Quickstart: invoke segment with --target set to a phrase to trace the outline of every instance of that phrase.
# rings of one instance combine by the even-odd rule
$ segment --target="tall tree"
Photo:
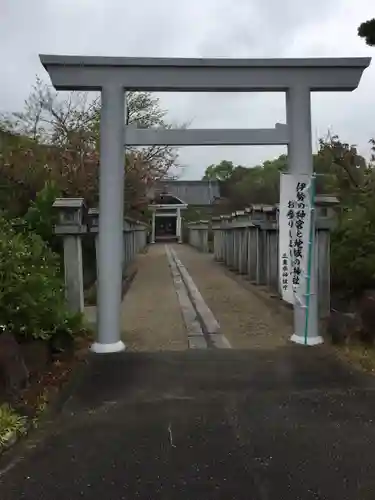
[[[242,209],[252,203],[263,203],[268,204],[277,203],[279,198],[279,187],[280,173],[286,169],[287,163],[287,159],[286,155],[282,155],[274,160],[267,160],[261,165],[249,168],[238,166],[234,169],[231,176],[224,182],[221,190],[223,195],[229,199],[231,209]]]
[[[228,180],[231,176],[235,167],[231,161],[223,160],[218,165],[213,164],[207,167],[203,176],[203,180],[215,180],[224,181]]]
[[[3,116],[2,127],[8,132],[6,141],[3,140],[0,176],[16,184],[23,183],[28,185],[30,192],[38,192],[47,180],[54,180],[65,196],[82,196],[91,204],[96,202],[98,193],[99,137],[100,113],[100,97],[92,99],[87,92],[71,92],[60,96],[49,86],[38,79],[21,112]],[[146,194],[148,186],[161,178],[167,177],[172,166],[177,166],[177,151],[170,147],[151,146],[146,148],[129,148],[123,165],[126,170],[126,194],[125,199],[129,208],[147,204]],[[127,123],[141,127],[168,127],[164,120],[165,111],[161,109],[158,99],[148,92],[129,92],[127,96]]]
[[[364,158],[358,154],[356,146],[342,142],[337,135],[329,135],[325,138],[319,140],[319,149],[316,155],[314,155],[314,170],[318,175],[318,179],[320,190],[327,193],[333,192],[339,197],[341,202],[345,203],[355,195],[360,193],[364,189],[368,179],[367,171],[368,167]]]
[[[358,30],[358,36],[365,39],[366,44],[370,46],[375,46],[375,18],[372,19],[362,23],[359,27]]]
[[[371,177],[368,173],[368,167],[364,158],[358,154],[356,147],[343,142],[336,136],[329,135],[320,141],[318,152],[313,155],[314,170],[317,174],[317,194],[337,194],[343,203],[353,203],[353,197],[359,194]],[[241,209],[250,204],[258,203],[271,204],[278,203],[279,197],[280,173],[287,171],[287,155],[282,155],[272,160],[267,160],[263,164],[248,168],[241,166],[234,167],[227,171],[221,186],[221,195],[228,199],[230,210]],[[209,176],[220,177],[220,169],[218,173],[215,168],[220,167],[223,162],[209,170]]]

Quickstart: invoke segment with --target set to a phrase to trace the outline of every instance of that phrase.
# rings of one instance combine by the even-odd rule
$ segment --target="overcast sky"
[[[249,0],[0,0],[0,110],[8,111],[20,109],[38,75],[48,82],[48,76],[39,62],[38,53],[82,55],[172,57],[324,57],[375,56],[375,48],[366,47],[364,40],[357,37],[357,27],[363,21],[375,17],[375,0]],[[285,104],[283,94],[207,94],[195,93],[162,94],[161,100],[170,120],[177,123],[190,123],[193,128],[220,128],[273,127],[275,123],[285,121]],[[358,89],[352,93],[314,94],[312,98],[313,143],[329,129],[347,142],[357,144],[362,155],[369,156],[369,139],[375,136],[375,61],[364,73]],[[180,161],[184,165],[183,178],[200,178],[208,165],[226,159],[242,165],[251,166],[282,153],[284,148],[268,147],[204,147],[180,149]]]

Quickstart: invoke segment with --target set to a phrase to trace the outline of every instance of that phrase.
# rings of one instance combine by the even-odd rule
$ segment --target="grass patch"
[[[14,440],[18,437],[27,433],[27,418],[18,414],[13,410],[9,404],[5,403],[0,406],[0,449],[6,447]]]
[[[366,346],[362,344],[353,344],[345,346],[335,346],[335,349],[339,357],[350,364],[358,368],[367,372],[375,375],[375,348],[371,346]]]
[[[73,371],[79,363],[85,362],[88,349],[93,341],[93,334],[89,329],[82,335],[77,335],[74,340],[74,351],[66,356],[62,353],[61,359],[57,359],[52,363],[36,378],[29,385],[21,394],[21,403],[28,411],[28,413],[33,415],[33,425],[37,421],[40,416],[45,412],[50,402],[61,390],[68,381]]]

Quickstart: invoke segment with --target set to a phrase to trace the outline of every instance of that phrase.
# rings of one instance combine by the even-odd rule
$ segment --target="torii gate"
[[[56,90],[72,90],[101,91],[99,217],[98,334],[92,350],[97,353],[111,353],[124,350],[125,346],[121,339],[121,327],[120,322],[121,302],[123,201],[124,171],[124,147],[132,145],[236,145],[287,144],[289,173],[294,174],[313,174],[310,99],[310,92],[315,91],[351,91],[357,88],[364,69],[369,66],[371,58],[256,59],[195,59],[173,58],[130,58],[52,55],[40,55],[41,62],[49,74]],[[173,130],[137,129],[125,125],[125,92],[131,90],[152,91],[265,92],[286,92],[287,125],[270,129],[236,130]],[[305,340],[308,345],[315,345],[323,342],[318,332],[317,309],[317,297],[311,289],[309,326]],[[300,304],[295,304],[294,341],[302,343],[306,312]],[[316,272],[313,265],[312,276]]]

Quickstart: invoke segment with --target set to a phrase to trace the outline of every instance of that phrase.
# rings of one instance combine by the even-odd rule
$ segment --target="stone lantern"
[[[83,198],[57,198],[53,205],[58,214],[58,222],[55,227],[55,234],[63,237],[65,289],[68,307],[74,312],[83,312],[84,308],[83,283],[82,240],[81,242],[82,235],[87,232],[86,219],[87,221],[87,211]]]
[[[98,208],[90,208],[88,211],[88,225],[91,233],[92,232],[98,232],[99,222],[99,212]]]
[[[84,200],[83,198],[57,198],[52,206],[58,211],[58,223],[56,226],[56,234],[77,233],[81,232],[87,218],[87,211]]]

